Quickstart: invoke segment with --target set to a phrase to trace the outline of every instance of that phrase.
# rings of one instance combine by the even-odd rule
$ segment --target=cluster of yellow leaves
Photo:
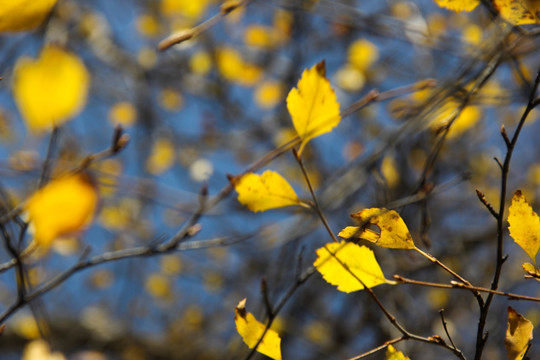
[[[278,334],[274,330],[268,329],[265,333],[266,326],[255,319],[255,317],[245,309],[246,299],[242,299],[235,308],[235,322],[238,333],[240,334],[244,342],[249,348],[253,348],[257,345],[256,351],[276,360],[281,360],[281,340]]]
[[[528,349],[530,341],[532,340],[533,326],[531,322],[520,314],[516,312],[512,307],[508,307],[508,325],[505,340],[505,345],[507,352],[507,358],[510,360],[522,360]]]
[[[537,14],[540,9],[540,2],[533,0],[494,0],[493,3],[495,7],[499,12],[502,18],[514,25],[519,25],[540,23],[540,20]],[[439,6],[444,7],[457,12],[464,11],[472,11],[480,4],[480,0],[434,0]]]
[[[25,206],[31,225],[34,230],[34,241],[46,250],[55,239],[79,232],[92,222],[98,202],[98,194],[95,186],[86,174],[79,173],[53,180],[32,195]]]
[[[240,52],[233,48],[229,47],[220,47],[216,53],[216,62],[217,68],[222,76],[227,80],[243,86],[253,86],[259,81],[263,73],[261,68],[245,60]]]
[[[0,9],[0,32],[11,32],[31,30],[39,26],[49,14],[58,0],[3,0]]]
[[[29,130],[38,133],[49,130],[64,123],[80,112],[85,104],[89,88],[90,76],[82,61],[75,55],[51,44],[43,48],[39,58],[35,60],[30,58],[24,57],[18,59],[14,72],[13,93],[16,102]]]
[[[514,240],[527,254],[532,259],[532,264],[526,263],[523,264],[525,271],[534,274],[538,272],[536,261],[537,254],[540,249],[540,219],[536,213],[528,203],[520,190],[517,190],[512,199],[512,203],[509,209],[509,213],[508,218],[510,235]]]
[[[329,82],[325,76],[325,66],[322,62],[304,71],[298,85],[289,92],[287,99],[287,105],[295,129],[301,142],[298,153],[300,156],[307,142],[313,138],[328,132],[338,125],[341,119],[339,107],[336,96]],[[264,211],[270,209],[293,205],[303,205],[290,185],[282,176],[273,171],[267,171],[261,175],[249,173],[234,181],[234,185],[238,195],[238,201],[253,211]]]

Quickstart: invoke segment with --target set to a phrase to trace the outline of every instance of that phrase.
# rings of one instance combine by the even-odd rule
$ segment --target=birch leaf
[[[316,251],[318,257],[314,263],[314,265],[328,283],[336,285],[338,290],[349,293],[355,291],[364,289],[364,285],[370,288],[383,283],[388,283],[376,259],[372,250],[365,246],[360,246],[351,242],[342,242],[338,243],[333,242],[327,244]]]
[[[337,235],[346,239],[353,237],[364,239],[374,243],[379,246],[388,248],[409,249],[414,249],[415,246],[406,224],[397,212],[393,210],[389,210],[382,208],[369,208],[350,215],[361,223],[368,223],[376,226],[380,229],[380,233],[368,228],[354,227],[346,227]]]
[[[443,7],[456,12],[467,11],[471,11],[473,10],[479,5],[480,1],[478,0],[433,0],[441,7]]]
[[[242,299],[235,308],[235,322],[237,331],[241,336],[245,344],[251,349],[255,347],[263,335],[266,326],[255,319],[255,317],[245,309],[246,299]],[[278,334],[274,330],[268,329],[264,335],[264,337],[257,347],[258,352],[276,360],[281,360],[281,340]]]
[[[508,307],[508,327],[506,332],[505,345],[507,352],[507,356],[509,360],[522,360],[527,351],[529,343],[532,339],[533,326],[531,322],[520,314],[516,312],[512,307]]]
[[[509,213],[508,218],[510,235],[514,240],[530,257],[534,264],[536,264],[535,259],[537,254],[540,249],[540,220],[537,214],[527,202],[520,190],[517,190],[512,199],[512,203],[509,209]]]
[[[392,345],[388,345],[386,352],[386,355],[385,360],[410,360],[410,358],[406,356],[400,351],[399,351],[394,347]]]
[[[80,112],[85,104],[89,87],[90,76],[82,61],[77,56],[54,45],[48,45],[42,51],[38,60],[25,57],[18,60],[14,71],[13,93],[18,107],[29,130],[38,133],[51,130],[54,126],[58,126],[69,120]]]
[[[499,12],[502,18],[514,25],[520,25],[540,23],[537,13],[540,9],[540,3],[535,0],[494,0],[494,6]]]
[[[247,206],[251,211],[255,212],[264,211],[270,209],[301,204],[292,186],[278,173],[267,169],[262,175],[250,173],[243,176],[233,184],[238,194],[238,201],[242,204]]]
[[[34,193],[28,201],[25,207],[34,230],[34,239],[38,245],[48,248],[55,239],[61,237],[76,233],[84,229],[92,221],[98,202],[98,196],[96,188],[87,175],[83,174],[77,174],[57,179],[52,181],[42,188]]]
[[[287,99],[287,107],[292,119],[293,124],[302,142],[298,153],[301,154],[305,146],[309,140],[325,133],[329,132],[338,125],[341,119],[339,105],[337,98],[328,80],[325,76],[325,61],[319,63],[311,68],[304,71],[296,87],[289,92]]]
[[[50,12],[58,0],[3,0],[0,9],[0,32],[14,32],[31,30],[39,26],[43,22]]]

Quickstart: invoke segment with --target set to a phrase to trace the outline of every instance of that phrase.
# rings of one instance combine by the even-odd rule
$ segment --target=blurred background
[[[328,77],[344,110],[376,88],[382,96],[344,118],[335,130],[311,141],[302,154],[323,211],[334,233],[354,223],[349,214],[368,207],[396,208],[407,224],[417,246],[431,253],[476,285],[490,287],[496,258],[496,222],[476,197],[476,188],[498,209],[501,171],[493,158],[504,159],[506,149],[499,130],[503,123],[511,135],[526,104],[540,58],[534,25],[512,30],[481,6],[469,13],[455,13],[438,7],[433,1],[274,0],[251,1],[193,39],[159,53],[157,44],[173,32],[193,27],[220,12],[220,0],[145,0],[87,1],[59,0],[48,20],[36,31],[0,35],[0,183],[13,208],[24,202],[36,188],[50,148],[53,172],[78,166],[85,156],[108,148],[118,123],[131,138],[127,148],[113,157],[93,163],[89,171],[100,189],[100,206],[93,225],[80,236],[55,242],[48,253],[24,258],[31,285],[37,287],[77,262],[87,245],[93,255],[155,243],[173,236],[197,209],[200,189],[206,185],[211,199],[230,184],[226,174],[235,175],[296,135],[284,101],[304,70],[325,59]],[[234,309],[239,300],[247,297],[247,309],[264,322],[265,310],[260,286],[265,277],[271,302],[277,303],[294,282],[298,268],[305,270],[315,261],[315,250],[331,240],[314,212],[294,207],[254,214],[238,203],[233,191],[200,217],[201,231],[189,240],[193,249],[156,256],[120,260],[78,271],[59,286],[8,318],[0,343],[1,359],[19,359],[25,346],[42,334],[51,347],[74,359],[240,359],[250,351],[235,330]],[[294,292],[273,325],[281,335],[284,359],[348,359],[400,336],[365,292],[342,294],[316,274]],[[57,44],[79,57],[91,75],[90,92],[82,112],[60,128],[51,144],[51,132],[35,132],[26,125],[13,98],[13,71],[22,58],[37,58],[46,44]],[[408,285],[380,285],[373,290],[407,330],[423,336],[440,335],[446,339],[439,312],[442,308],[454,343],[471,359],[474,352],[478,314],[477,302],[469,292]],[[509,177],[508,195],[520,188],[535,209],[539,209],[540,170],[537,114],[532,113],[518,142]],[[387,279],[397,274],[419,280],[447,283],[453,278],[416,253],[372,247]],[[508,304],[537,325],[540,317],[537,304],[496,297],[486,325],[489,335],[484,358],[505,360],[504,340]],[[509,255],[500,284],[501,290],[540,297],[538,283],[524,279],[521,264],[529,258],[509,237],[503,251]],[[263,168],[279,172],[287,178],[301,198],[311,198],[293,154],[287,152]],[[395,346],[413,359],[455,359],[446,349],[409,340]],[[16,299],[15,269],[0,272],[0,311],[5,311]],[[533,341],[530,359],[540,356],[539,341]],[[10,254],[2,246],[0,262],[10,261]],[[384,351],[366,358],[384,359]]]

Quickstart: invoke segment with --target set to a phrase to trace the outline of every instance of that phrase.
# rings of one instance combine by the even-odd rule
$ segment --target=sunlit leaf
[[[443,7],[457,12],[466,11],[471,11],[475,9],[479,4],[481,0],[433,0],[441,7]]]
[[[532,323],[512,308],[508,306],[508,326],[505,339],[505,345],[507,352],[507,356],[509,360],[522,360],[527,351],[528,346],[533,337],[532,333],[533,331],[533,327]]]
[[[31,30],[39,26],[43,22],[50,12],[58,0],[2,0],[0,7],[0,32],[10,32]]]
[[[540,4],[538,1],[524,0],[494,0],[494,4],[502,18],[514,25],[520,25],[540,23],[537,13],[540,9]]]
[[[77,56],[54,45],[48,45],[42,51],[39,58],[35,60],[24,56],[18,60],[14,71],[13,91],[16,102],[29,130],[37,133],[49,130],[69,120],[80,112],[85,104],[89,87],[90,76],[83,63]]]
[[[349,293],[355,291],[364,289],[364,285],[370,288],[388,282],[385,278],[372,250],[364,246],[360,246],[351,242],[342,242],[338,243],[329,243],[317,250],[317,258],[314,265],[328,283],[336,285],[338,290]]]
[[[406,356],[400,351],[399,351],[392,346],[393,345],[388,345],[386,352],[386,355],[385,360],[410,360],[410,358]]]
[[[411,249],[415,248],[414,242],[404,221],[396,211],[382,208],[370,208],[350,215],[359,222],[378,226],[379,232],[366,227],[347,227],[341,231],[338,235],[343,238],[347,239],[353,237],[362,238],[372,242],[379,246],[388,248]]]
[[[241,204],[246,205],[252,211],[256,212],[276,208],[301,204],[292,186],[278,173],[267,169],[262,175],[250,173],[243,176],[233,184],[238,194],[238,200]]]
[[[54,180],[33,194],[26,204],[25,208],[28,213],[29,219],[34,231],[34,239],[40,245],[46,248],[57,238],[82,231],[93,219],[98,200],[98,194],[96,188],[87,175],[83,174],[76,174]]]
[[[241,336],[245,344],[250,348],[254,348],[264,334],[264,337],[257,347],[257,351],[273,359],[277,360],[281,359],[281,340],[278,334],[274,330],[269,329],[264,333],[265,325],[256,320],[254,316],[245,310],[246,299],[242,299],[235,308],[235,322],[237,331]]]
[[[538,216],[527,202],[520,190],[517,190],[512,199],[512,203],[509,209],[509,213],[508,218],[510,235],[514,240],[530,257],[534,264],[536,264],[535,259],[537,254],[540,249],[540,220]]]
[[[309,140],[325,133],[329,132],[338,125],[341,119],[339,105],[337,98],[329,82],[325,76],[325,66],[324,61],[304,71],[301,78],[297,84],[297,88],[293,88],[289,93],[287,99],[287,107],[293,122],[295,128],[302,141],[299,151],[300,155],[304,147]]]

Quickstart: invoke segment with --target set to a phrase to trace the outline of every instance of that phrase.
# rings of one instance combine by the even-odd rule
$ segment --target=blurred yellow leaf
[[[386,354],[385,360],[410,360],[410,358],[406,356],[400,351],[399,351],[392,346],[393,345],[388,345],[387,349]]]
[[[211,70],[212,66],[212,58],[208,52],[199,50],[192,55],[189,61],[190,68],[192,72],[198,75],[205,75]]]
[[[17,62],[14,72],[13,89],[14,98],[29,130],[35,132],[40,132],[51,130],[54,126],[58,126],[69,120],[80,112],[85,104],[89,86],[90,76],[82,61],[75,55],[53,45],[47,45],[41,52],[40,57],[36,60],[25,57],[20,58]]]
[[[170,139],[162,137],[156,140],[153,145],[152,150],[148,159],[147,160],[146,165],[148,172],[154,175],[159,175],[163,173],[172,167],[174,163],[175,159],[175,150],[174,145]]]
[[[287,107],[292,119],[293,124],[302,141],[298,154],[301,154],[306,143],[311,139],[328,132],[338,125],[341,119],[339,106],[335,93],[325,75],[325,66],[324,61],[319,63],[311,68],[304,71],[301,78],[297,84],[297,88],[293,88],[289,93],[287,99]]]
[[[55,238],[61,237],[81,231],[90,224],[93,219],[98,202],[98,194],[95,186],[86,174],[77,174],[53,180],[42,188],[35,192],[28,201],[25,208],[28,213],[30,222],[34,229],[34,238],[37,244],[47,249]]]
[[[507,356],[509,360],[522,360],[527,351],[528,346],[533,337],[532,333],[533,331],[533,327],[532,323],[512,308],[508,306],[508,326],[505,339],[505,345],[507,352]]]
[[[329,243],[317,250],[317,258],[314,265],[328,283],[336,285],[338,290],[349,293],[355,291],[364,289],[364,285],[370,288],[388,282],[385,278],[383,273],[374,255],[373,251],[365,246],[360,246],[351,242],[342,242],[338,243]]]
[[[378,49],[375,44],[365,39],[359,39],[351,44],[348,50],[348,60],[351,65],[359,71],[364,72],[378,60],[379,54]]]
[[[457,137],[474,126],[481,118],[481,110],[476,106],[465,106],[457,116],[451,125],[447,137],[450,139]],[[456,116],[456,111],[458,111],[459,104],[453,102],[449,102],[444,104],[435,115],[431,123],[431,127],[436,131],[443,127],[447,126],[454,116]]]
[[[393,156],[387,154],[383,159],[381,165],[381,172],[389,188],[394,188],[399,183],[400,179],[400,174],[398,169],[397,164]]]
[[[172,286],[169,278],[166,276],[159,273],[153,273],[148,275],[145,282],[145,287],[147,292],[152,296],[159,299],[166,299],[170,298],[172,294],[171,287]]]
[[[479,4],[481,0],[433,0],[441,7],[443,7],[457,12],[466,11],[471,11],[475,9]]]
[[[415,246],[406,224],[397,212],[393,210],[389,210],[382,208],[370,208],[350,215],[361,223],[376,225],[379,229],[379,233],[373,230],[365,227],[346,227],[337,235],[346,239],[353,237],[362,238],[372,242],[379,246],[388,248],[409,249],[414,249]]]
[[[0,32],[10,32],[31,30],[39,26],[43,22],[50,12],[58,0],[3,0],[0,7]]]
[[[200,0],[196,1],[188,0],[161,0],[161,10],[163,14],[169,17],[177,17],[175,16],[185,17],[191,19],[197,19],[202,16],[205,12],[209,4],[210,0]]]
[[[269,329],[264,333],[265,328],[265,325],[256,320],[254,316],[245,310],[246,299],[242,299],[235,308],[235,322],[237,331],[241,336],[245,344],[250,348],[254,348],[257,344],[263,335],[264,337],[257,347],[258,352],[276,360],[281,360],[281,340],[278,334],[273,330]]]
[[[47,342],[40,339],[29,342],[25,347],[22,356],[22,360],[66,360],[65,356],[59,352],[52,352]]]
[[[494,4],[502,18],[514,25],[519,25],[540,23],[537,13],[540,9],[540,3],[536,0],[494,0]]]
[[[120,124],[124,127],[128,127],[132,126],[135,122],[137,115],[137,111],[135,107],[132,103],[125,101],[115,103],[109,110],[108,116],[109,120],[113,125]]]
[[[536,263],[535,259],[540,248],[540,220],[538,216],[527,202],[520,190],[517,190],[512,199],[512,203],[509,209],[509,213],[508,218],[510,235],[519,246],[526,252],[535,265]]]
[[[270,209],[294,205],[299,205],[300,201],[291,185],[278,173],[267,169],[262,175],[251,173],[246,174],[234,183],[235,188],[238,194],[238,201],[242,204],[247,206],[251,211],[255,212],[264,211]]]
[[[258,86],[255,92],[254,97],[255,101],[259,107],[265,109],[269,109],[275,107],[282,99],[283,86],[280,82],[274,81],[265,81]]]

